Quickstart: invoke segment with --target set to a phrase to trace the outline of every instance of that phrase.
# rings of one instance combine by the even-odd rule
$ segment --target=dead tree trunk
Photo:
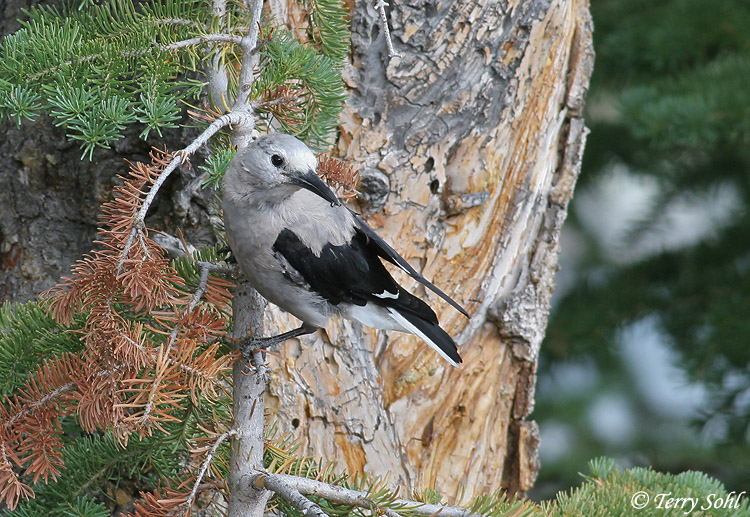
[[[529,490],[536,476],[538,435],[535,423],[526,419],[532,410],[538,352],[545,330],[558,255],[559,235],[578,174],[586,131],[581,113],[593,61],[588,0],[474,1],[401,0],[390,3],[389,16],[396,49],[402,56],[388,59],[378,13],[370,0],[353,6],[353,56],[347,79],[351,92],[339,142],[339,153],[361,168],[364,212],[370,224],[413,264],[472,313],[470,321],[404,277],[398,278],[430,301],[447,331],[458,338],[464,362],[459,369],[452,368],[416,338],[394,332],[387,334],[344,322],[332,323],[324,334],[288,344],[270,364],[273,374],[268,402],[282,431],[290,431],[304,443],[304,452],[335,461],[351,470],[391,475],[392,482],[409,488],[436,487],[446,495],[504,487],[514,494]],[[266,314],[267,332],[291,328],[296,322],[270,305]],[[285,12],[274,2],[276,13]]]

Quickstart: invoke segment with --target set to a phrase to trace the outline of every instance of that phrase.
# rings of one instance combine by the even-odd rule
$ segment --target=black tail
[[[407,328],[412,325],[418,332],[409,329],[413,333],[419,336],[429,345],[455,366],[462,362],[455,343],[451,337],[437,324],[423,319],[416,315],[407,311],[401,312],[391,308],[391,313],[398,318],[398,315],[411,325],[403,325]]]

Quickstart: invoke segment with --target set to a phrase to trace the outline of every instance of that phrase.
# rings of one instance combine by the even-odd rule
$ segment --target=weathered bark
[[[361,168],[365,193],[361,207],[371,224],[422,272],[472,313],[468,321],[434,296],[402,276],[400,280],[430,301],[447,331],[459,339],[464,364],[454,370],[416,338],[393,332],[388,335],[345,322],[335,322],[316,337],[289,343],[271,364],[273,374],[269,403],[282,430],[293,432],[303,443],[305,452],[339,463],[350,470],[391,475],[392,483],[410,488],[435,486],[446,495],[504,487],[514,494],[530,489],[536,476],[538,435],[535,423],[526,419],[533,407],[537,355],[545,330],[557,261],[559,234],[578,174],[585,134],[581,110],[592,66],[591,25],[587,0],[567,0],[446,2],[410,0],[391,3],[389,14],[400,57],[387,60],[374,2],[357,2],[353,9],[353,67],[347,71],[351,92],[339,143],[341,154]],[[297,322],[269,306],[265,332],[290,328]]]
[[[116,176],[127,174],[128,166],[125,160],[149,162],[150,144],[138,139],[136,128],[129,129],[125,138],[115,144],[111,150],[96,149],[93,160],[81,159],[81,151],[78,145],[67,140],[61,128],[55,128],[47,117],[40,117],[37,121],[24,123],[20,128],[8,121],[0,123],[0,153],[3,157],[0,167],[0,303],[7,301],[23,302],[56,285],[62,276],[70,275],[70,265],[92,249],[101,204],[110,199],[113,186],[122,182]],[[180,173],[170,180],[152,208],[148,221],[150,227],[165,230],[174,235],[180,228],[191,243],[197,246],[213,245],[216,241],[210,221],[215,203],[212,192],[202,189],[198,170],[180,167]],[[191,139],[175,133],[157,145],[171,149],[181,149]]]

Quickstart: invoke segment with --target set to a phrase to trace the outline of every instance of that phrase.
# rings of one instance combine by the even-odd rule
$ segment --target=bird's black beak
[[[333,192],[319,176],[313,170],[309,170],[308,172],[302,175],[295,175],[291,177],[292,182],[316,194],[327,201],[336,206],[340,206],[341,203]]]

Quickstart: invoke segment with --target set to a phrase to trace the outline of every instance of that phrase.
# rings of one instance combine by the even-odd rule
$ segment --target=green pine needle
[[[231,148],[223,148],[212,153],[206,160],[205,164],[197,167],[208,175],[203,184],[204,188],[210,187],[218,189],[231,160],[237,152]]]
[[[0,307],[0,379],[0,395],[11,395],[27,381],[30,373],[45,360],[64,353],[78,353],[84,348],[78,334],[70,330],[83,328],[84,322],[80,316],[76,317],[70,329],[63,328],[47,314],[42,304],[35,302],[29,302],[25,304],[13,305],[7,302]]]
[[[313,38],[320,46],[322,53],[335,62],[340,63],[346,59],[350,48],[350,24],[347,5],[341,0],[309,0],[311,8],[310,20],[313,31]]]
[[[335,62],[329,58],[318,54],[312,49],[302,44],[285,31],[277,31],[276,36],[263,47],[262,56],[261,74],[252,85],[256,99],[263,91],[274,91],[278,86],[286,85],[304,92],[299,104],[301,111],[286,119],[279,120],[284,130],[298,136],[316,150],[322,150],[328,146],[335,135],[339,116],[346,98],[346,92],[341,76],[341,71]]]
[[[40,102],[41,96],[28,87],[17,85],[5,91],[0,91],[0,114],[13,118],[19,127],[23,119],[32,120],[38,115],[41,110],[42,106]]]

